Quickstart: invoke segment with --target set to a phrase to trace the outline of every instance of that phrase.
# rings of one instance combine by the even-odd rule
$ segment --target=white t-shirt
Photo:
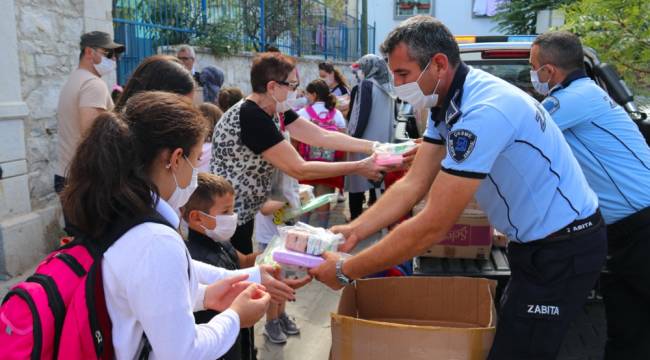
[[[273,237],[274,236],[280,236],[276,225],[273,220],[273,215],[264,215],[259,211],[256,213],[254,226],[255,230],[255,238],[258,243],[263,244],[268,244]]]
[[[324,118],[329,111],[325,106],[325,102],[316,102],[312,105],[315,113]],[[340,129],[346,129],[347,127],[345,120],[341,112],[337,109],[335,109],[334,119],[336,126]],[[305,119],[309,119],[311,118],[307,111],[305,107],[297,112],[299,116]]]
[[[104,290],[108,312],[112,322],[112,337],[117,359],[134,359],[144,331],[152,347],[150,359],[215,359],[227,352],[234,343],[239,332],[240,324],[238,314],[231,310],[224,311],[205,324],[195,324],[193,312],[202,310],[206,285],[227,277],[242,273],[249,274],[249,281],[260,283],[260,272],[258,267],[232,271],[219,268],[191,259],[180,235],[170,227],[155,223],[143,223],[129,230],[104,254],[102,265]],[[177,229],[179,220],[171,207],[161,198],[155,209]],[[188,265],[190,273],[188,278]]]

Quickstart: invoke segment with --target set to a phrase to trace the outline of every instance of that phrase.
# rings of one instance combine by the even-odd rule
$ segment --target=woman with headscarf
[[[224,82],[224,74],[222,70],[213,66],[209,66],[204,68],[201,72],[199,76],[200,82],[203,88],[203,98],[205,102],[210,102],[216,104],[217,97],[220,90]]]
[[[351,95],[351,101],[348,116],[348,132],[352,137],[385,143],[393,140],[395,117],[395,108],[394,99],[391,95],[391,84],[388,66],[382,58],[373,54],[369,54],[362,57],[352,65],[352,69],[358,81],[358,85],[353,88]],[[352,220],[360,215],[365,198],[364,193],[372,187],[366,178],[353,175],[346,176],[345,188],[349,193],[349,205]],[[353,161],[359,158],[359,154],[350,154],[349,160]]]

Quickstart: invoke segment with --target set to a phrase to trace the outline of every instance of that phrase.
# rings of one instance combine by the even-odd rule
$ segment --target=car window
[[[496,76],[516,86],[535,98],[540,101],[544,98],[533,90],[530,78],[530,66],[527,60],[507,60],[492,60],[470,61],[466,61],[467,64]]]

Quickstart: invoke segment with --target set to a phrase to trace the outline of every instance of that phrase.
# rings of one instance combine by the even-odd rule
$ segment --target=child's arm
[[[272,200],[267,200],[262,206],[260,210],[261,213],[266,216],[274,214],[276,211],[284,207],[285,203],[280,201]]]
[[[239,259],[239,264],[242,269],[251,267],[255,265],[255,261],[257,256],[261,254],[261,252],[254,252],[250,254],[246,255],[238,251],[237,250],[238,261]]]

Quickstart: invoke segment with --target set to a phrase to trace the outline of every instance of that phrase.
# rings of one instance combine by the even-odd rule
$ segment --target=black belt
[[[535,242],[552,242],[566,240],[576,236],[585,234],[598,228],[604,224],[604,221],[598,208],[594,214],[584,219],[576,220],[557,231],[540,240],[536,240]]]

